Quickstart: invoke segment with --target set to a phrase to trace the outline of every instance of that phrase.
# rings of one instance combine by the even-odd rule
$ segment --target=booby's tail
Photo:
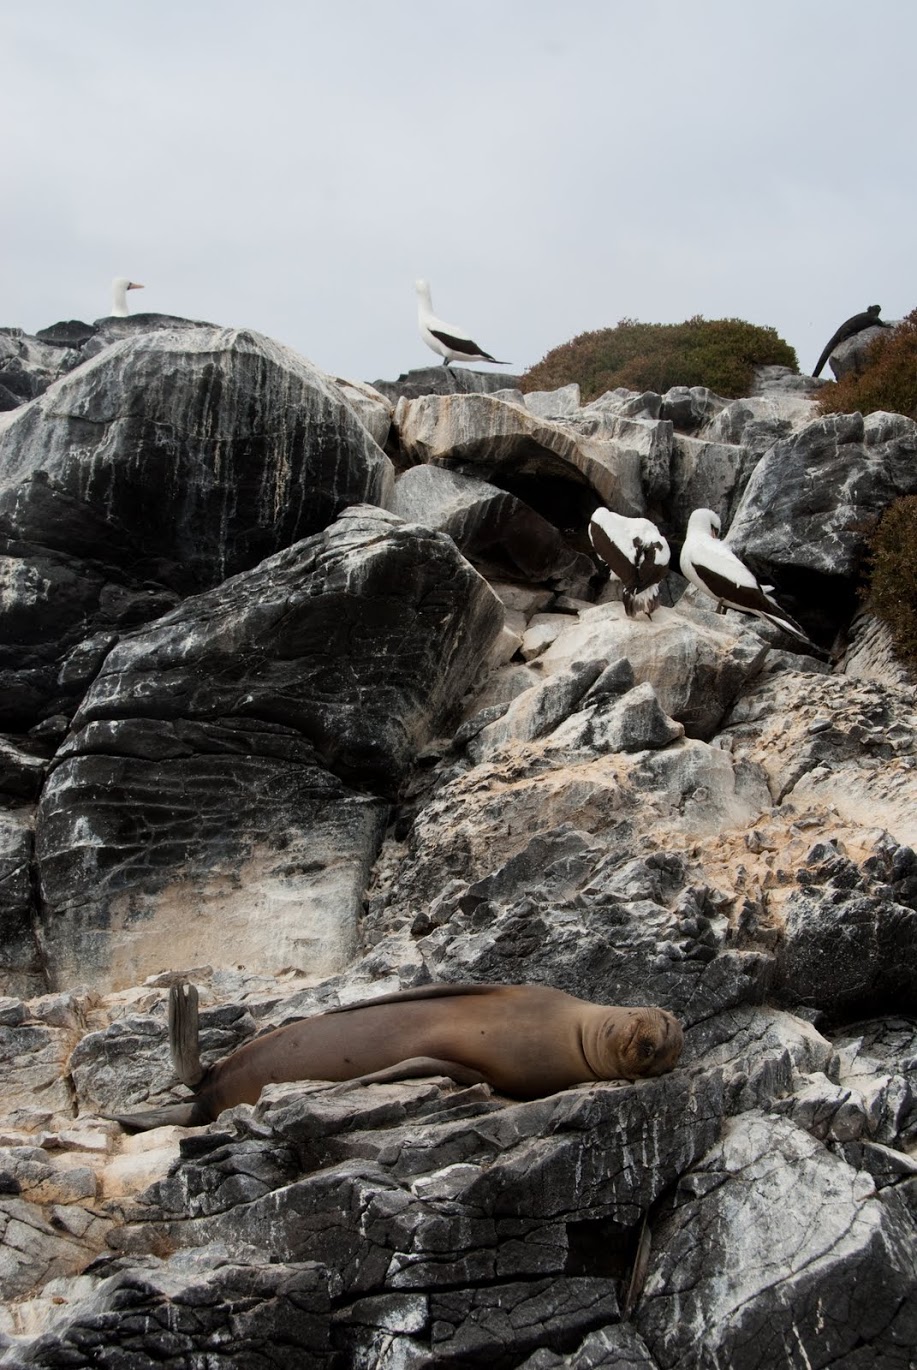
[[[827,656],[823,649],[813,642],[798,623],[762,588],[761,597],[763,602],[762,606],[752,610],[761,618],[779,629],[792,635],[800,640],[816,655],[823,658]]]

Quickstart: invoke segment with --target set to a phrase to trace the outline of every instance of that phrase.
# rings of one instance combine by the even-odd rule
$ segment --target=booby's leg
[[[443,363],[443,365],[447,367],[451,364],[449,358],[444,358]]]

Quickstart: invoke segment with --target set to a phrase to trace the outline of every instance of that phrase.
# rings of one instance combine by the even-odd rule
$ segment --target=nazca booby
[[[612,577],[623,585],[623,603],[627,617],[634,617],[638,611],[644,611],[649,618],[657,604],[660,584],[669,571],[670,551],[667,541],[649,519],[622,516],[600,506],[591,517],[588,530],[590,540],[597,554],[609,568]]]
[[[486,361],[501,365],[510,364],[498,360],[486,352],[461,329],[440,320],[433,314],[429,283],[422,279],[415,281],[415,287],[418,297],[418,328],[423,341],[434,351],[444,358],[443,364],[448,366],[452,360],[469,361]]]
[[[680,559],[680,571],[695,586],[719,601],[718,612],[727,607],[755,615],[800,639],[817,652],[822,652],[808,637],[802,628],[770,595],[771,586],[762,586],[756,577],[719,538],[721,523],[719,516],[709,508],[694,509],[690,517]]]
[[[145,288],[140,284],[131,281],[127,278],[119,277],[112,281],[112,307],[110,313],[110,317],[127,317],[129,313],[126,295],[128,290]]]

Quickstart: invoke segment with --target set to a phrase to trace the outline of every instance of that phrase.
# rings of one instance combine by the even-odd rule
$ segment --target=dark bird
[[[501,365],[510,365],[489,355],[461,329],[440,320],[433,314],[429,284],[422,279],[415,282],[415,288],[419,298],[418,309],[418,326],[421,337],[428,346],[444,358],[444,365],[449,366],[452,360],[465,361],[485,361]]]
[[[880,319],[881,305],[870,305],[866,311],[857,314],[846,320],[834,333],[821,354],[816,367],[812,373],[813,377],[818,377],[828,360],[833,350],[842,342],[868,328],[877,326],[882,327],[891,326]]]
[[[772,587],[761,585],[755,576],[719,538],[721,524],[718,515],[712,510],[702,508],[692,511],[680,559],[680,571],[696,587],[718,600],[720,609],[727,607],[755,615],[802,640],[818,654],[822,650],[811,642],[804,631],[770,594]]]
[[[651,617],[658,600],[660,583],[669,571],[670,551],[667,541],[652,522],[644,518],[633,518],[620,515],[600,506],[592,515],[588,529],[590,540],[597,554],[609,568],[611,577],[622,584],[624,609],[628,617],[635,617],[639,610]]]

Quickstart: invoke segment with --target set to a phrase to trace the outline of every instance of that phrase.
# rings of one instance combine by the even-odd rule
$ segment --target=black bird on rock
[[[640,610],[650,619],[658,601],[660,584],[669,571],[670,551],[667,541],[652,522],[644,518],[627,517],[600,506],[592,515],[588,528],[589,538],[598,555],[609,569],[611,577],[623,585],[623,601],[626,615],[631,618]]]
[[[818,377],[832,352],[840,343],[868,328],[877,326],[882,327],[891,326],[880,319],[881,305],[873,304],[868,309],[849,318],[837,329],[825,347],[812,374],[814,378]]]

